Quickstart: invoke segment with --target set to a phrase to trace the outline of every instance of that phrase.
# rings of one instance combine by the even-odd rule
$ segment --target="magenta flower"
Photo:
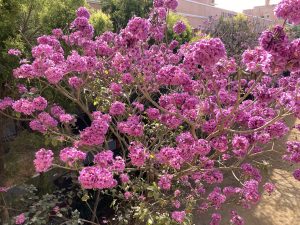
[[[300,181],[300,169],[296,169],[293,173],[293,175],[296,180]]]
[[[173,26],[173,30],[176,34],[180,34],[183,33],[186,29],[186,25],[183,23],[185,22],[179,21]]]
[[[173,176],[169,174],[164,174],[166,175],[161,176],[158,183],[159,187],[163,190],[170,190],[171,188],[171,181],[173,177]]]
[[[26,218],[24,213],[23,213],[19,215],[18,215],[15,220],[15,224],[23,224],[25,222]]]
[[[40,173],[42,172],[46,172],[52,165],[54,159],[53,156],[54,155],[52,151],[51,150],[47,150],[43,148],[36,152],[35,157],[34,163],[36,171]]]
[[[276,16],[279,18],[281,18],[287,20],[291,23],[295,24],[296,25],[300,23],[300,17],[298,9],[300,8],[300,1],[296,0],[281,0],[279,4],[276,7],[274,11]]]
[[[173,211],[171,215],[172,219],[178,223],[183,223],[185,219],[186,215],[186,212],[184,211]]]
[[[21,51],[17,49],[9,49],[8,52],[9,55],[20,56],[21,55]]]
[[[268,183],[270,182],[266,183],[265,183],[263,187],[265,191],[269,194],[270,194],[275,191],[275,185],[272,183]]]
[[[86,167],[81,170],[78,178],[79,182],[84,189],[101,189],[112,188],[116,186],[117,185],[117,181],[113,178],[113,175],[109,170],[101,168],[95,166],[93,167]]]
[[[109,110],[110,115],[114,116],[119,115],[120,115],[124,114],[125,110],[125,104],[121,102],[117,101],[116,101],[113,103],[112,104],[110,108],[110,112]]]
[[[67,164],[67,165],[72,166],[78,161],[82,161],[85,160],[86,156],[86,153],[83,152],[78,150],[75,148],[72,147],[68,147],[63,149],[60,151],[60,160]]]

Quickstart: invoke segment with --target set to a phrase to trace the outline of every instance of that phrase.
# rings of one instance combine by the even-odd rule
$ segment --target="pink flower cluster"
[[[255,48],[254,50],[247,50],[243,55],[242,61],[246,66],[249,71],[257,72],[261,71],[267,74],[273,73],[274,74],[278,74],[283,72],[287,69],[293,72],[299,71],[299,62],[298,64],[299,56],[299,50],[300,48],[299,43],[299,39],[290,40],[285,32],[284,27],[278,25],[273,28],[269,30],[264,31],[259,39],[260,46]]]
[[[300,169],[296,169],[293,173],[293,175],[296,180],[300,181]]]
[[[159,100],[159,103],[161,107],[162,107],[172,114],[165,113],[160,117],[160,121],[164,124],[173,129],[177,128],[182,122],[182,118],[183,117],[188,120],[193,121],[197,120],[197,118],[199,111],[199,104],[200,102],[198,97],[189,94],[185,92],[181,93],[177,93],[166,95],[162,95]],[[175,115],[178,114],[182,116],[181,118],[178,118],[180,117]]]
[[[261,182],[262,178],[261,174],[260,173],[259,169],[256,168],[249,163],[245,163],[241,165],[241,167],[243,174],[247,177],[249,177],[259,182]]]
[[[216,209],[219,209],[221,206],[226,200],[226,196],[222,193],[221,188],[217,187],[216,186],[210,194],[209,194],[207,198]]]
[[[24,223],[26,219],[25,215],[26,214],[22,213],[21,214],[17,216],[15,220],[15,224],[24,224]]]
[[[29,124],[30,128],[35,131],[40,131],[38,132],[44,133],[50,128],[56,128],[58,124],[58,123],[50,114],[46,112],[41,112],[37,117],[37,119],[32,120]]]
[[[139,167],[143,166],[144,165],[146,160],[149,158],[149,154],[142,144],[137,142],[132,142],[128,148],[129,152],[129,157],[131,161],[132,165]]]
[[[17,112],[18,112],[22,113],[26,115],[31,115],[34,111],[34,107],[33,109],[32,104],[29,100],[25,99],[21,99],[16,101],[12,104],[12,108]]]
[[[168,65],[160,69],[156,77],[158,83],[162,85],[185,85],[189,83],[190,81],[190,77],[182,71],[179,67],[175,66]]]
[[[169,174],[164,174],[166,175],[162,175],[159,180],[158,184],[161,189],[164,190],[170,190],[171,188],[171,183],[173,176]]]
[[[232,143],[233,151],[236,156],[241,157],[245,156],[247,152],[250,145],[249,141],[245,136],[241,136],[235,135],[232,141]]]
[[[186,25],[183,23],[185,22],[179,21],[173,26],[173,30],[176,34],[180,34],[183,33],[186,29]]]
[[[166,147],[162,148],[158,154],[156,154],[156,159],[157,159],[159,163],[167,165],[175,169],[180,169],[183,163],[188,162],[190,162],[196,155],[203,156],[207,155],[211,151],[211,147],[208,141],[201,139],[195,140],[189,132],[187,132],[179,135],[176,139],[177,144],[177,148]]]
[[[220,225],[221,219],[221,215],[217,213],[213,213],[211,217],[211,220],[209,225]]]
[[[243,225],[245,224],[244,219],[240,216],[238,215],[236,211],[231,211],[231,217],[230,222],[234,225]]]
[[[105,168],[113,172],[118,173],[122,173],[125,169],[125,161],[120,156],[116,156],[114,159],[113,152],[109,150],[106,151],[103,151],[99,153],[97,153],[94,157],[94,163],[101,168]]]
[[[0,110],[4,110],[11,106],[12,106],[13,102],[13,101],[10,97],[6,97],[2,99],[0,99]]]
[[[40,96],[35,98],[34,98],[32,102],[33,103],[33,107],[37,110],[42,111],[45,109],[46,109],[47,105],[48,104],[46,99]]]
[[[190,60],[196,64],[196,65],[200,65],[204,67],[208,67],[213,65],[217,63],[220,59],[225,57],[226,56],[226,52],[225,47],[221,40],[218,38],[214,38],[212,39],[201,39],[200,41],[196,42],[192,45],[185,56],[185,63],[189,63]]]
[[[22,113],[26,115],[31,115],[36,111],[41,111],[45,110],[48,104],[46,99],[40,96],[33,99],[33,100],[22,98],[16,101],[12,102],[13,101],[9,98],[6,98],[0,101],[0,109],[2,109],[2,110],[10,106],[17,112]]]
[[[140,121],[140,120],[139,116],[135,116],[137,115],[128,117],[127,121],[121,122],[119,122],[117,126],[118,126],[118,130],[122,133],[127,134],[131,136],[135,136],[138,137],[143,135],[143,131],[144,129],[143,125]]]
[[[256,203],[259,201],[260,195],[258,191],[258,181],[254,180],[249,180],[244,183],[244,187],[242,189],[242,195],[243,197],[247,202]]]
[[[263,187],[264,189],[269,195],[275,191],[275,185],[272,183],[265,183]]]
[[[120,95],[122,92],[122,86],[119,84],[115,83],[111,83],[110,88],[110,89],[114,95]]]
[[[283,158],[284,159],[293,163],[300,163],[300,142],[296,141],[291,141],[287,142],[287,154],[284,155]]]
[[[54,159],[53,155],[54,155],[52,151],[51,150],[47,150],[43,148],[36,152],[35,157],[34,163],[36,171],[40,173],[42,172],[46,172],[52,165]]]
[[[158,154],[156,154],[156,157],[159,162],[159,163],[168,165],[176,169],[180,169],[181,165],[183,164],[184,160],[180,155],[180,149],[177,149],[169,147],[164,147],[166,148],[162,148]]]
[[[88,19],[90,18],[90,14],[86,8],[85,7],[82,7],[78,8],[78,9],[76,13],[77,17],[84,17]]]
[[[164,0],[164,6],[169,9],[174,10],[176,9],[178,5],[178,1],[176,0]]]
[[[134,17],[129,21],[127,26],[125,29],[135,38],[139,40],[145,41],[147,39],[149,30],[150,28],[150,23],[148,20],[138,17]]]
[[[113,102],[110,108],[110,112],[109,110],[110,115],[114,116],[119,115],[120,115],[124,114],[125,110],[125,104],[121,102],[117,101]]]
[[[69,85],[75,89],[79,89],[83,84],[84,82],[81,78],[74,76],[75,77],[70,77],[68,81]]]
[[[176,9],[178,5],[178,1],[176,0],[154,0],[153,2],[153,6],[159,8],[165,7],[165,8],[169,9],[174,10]]]
[[[178,223],[183,223],[185,219],[186,215],[186,212],[184,211],[173,211],[171,215],[172,219]]]
[[[69,123],[75,121],[75,117],[73,115],[67,114],[63,108],[57,105],[53,105],[50,110],[50,114],[55,118],[57,119],[62,123]]]
[[[82,145],[92,146],[95,145],[100,145],[104,142],[105,138],[105,134],[107,133],[111,119],[110,116],[103,114],[100,112],[94,112],[93,115],[93,119],[91,126],[84,129],[80,134],[80,140],[79,144]]]
[[[274,10],[275,14],[278,18],[281,18],[287,20],[291,23],[295,24],[296,25],[300,23],[300,14],[299,16],[300,1],[298,0],[282,0],[276,7]]]
[[[21,51],[17,49],[9,49],[8,52],[9,55],[20,56],[21,55]]]
[[[67,165],[72,167],[76,162],[85,160],[87,154],[81,151],[80,151],[73,147],[68,147],[63,149],[62,149],[59,156],[61,161],[67,164]]]
[[[160,113],[158,109],[154,108],[149,108],[146,110],[147,116],[148,116],[150,120],[155,120],[160,118]]]
[[[86,167],[81,170],[78,178],[79,182],[84,189],[101,189],[112,188],[116,186],[117,185],[117,181],[113,178],[113,173],[109,171],[110,170],[104,168],[100,168],[96,166],[91,166],[93,167]]]

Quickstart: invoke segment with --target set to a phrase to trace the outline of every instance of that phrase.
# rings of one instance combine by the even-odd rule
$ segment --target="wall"
[[[257,6],[252,9],[248,9],[243,11],[244,14],[249,15],[256,16],[264,19],[273,21],[273,23],[281,23],[282,21],[276,18],[274,14],[274,10],[276,5],[275,4],[271,5],[269,4],[267,4],[263,6]]]
[[[222,15],[227,16],[232,16],[236,14],[235,12],[219,8],[213,6],[214,2],[213,0],[178,0],[179,4],[177,10],[177,12],[185,16],[190,22],[193,27],[198,27],[203,21],[208,19],[209,17],[213,17],[217,16],[218,17]]]
[[[89,5],[93,8],[98,9],[100,9],[100,6],[99,1],[91,0],[89,0],[87,1]]]

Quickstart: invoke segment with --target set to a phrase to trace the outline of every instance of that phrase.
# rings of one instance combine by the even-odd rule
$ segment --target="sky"
[[[216,6],[222,8],[238,12],[242,12],[245,9],[249,9],[254,7],[255,6],[263,5],[265,4],[265,0],[215,0],[216,4]],[[281,0],[271,0],[271,4],[275,4],[279,2]]]

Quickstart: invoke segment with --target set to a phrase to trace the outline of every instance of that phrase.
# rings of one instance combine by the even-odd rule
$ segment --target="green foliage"
[[[114,26],[114,31],[118,31],[126,26],[129,20],[134,16],[145,17],[149,12],[152,5],[153,0],[101,0],[101,7],[103,11],[104,12],[110,15],[112,21]]]
[[[43,0],[41,15],[41,23],[43,26],[47,24],[49,25],[45,27],[43,33],[48,32],[48,33],[54,28],[67,28],[70,23],[75,17],[76,9],[80,7],[81,6],[85,6],[87,1],[83,0],[53,0],[51,1],[47,0]]]
[[[296,26],[291,26],[287,27],[287,31],[289,34],[289,36],[295,39],[300,38],[300,26],[298,25]]]
[[[14,42],[15,44],[19,45],[16,40],[18,40],[17,35],[18,15],[21,8],[20,1],[16,0],[0,0],[0,56],[0,87],[2,90],[1,84],[7,79],[7,75],[11,72],[11,68],[16,65],[16,59],[8,59],[6,53],[9,45]],[[0,96],[1,98],[1,93]]]
[[[60,28],[67,31],[69,25],[74,19],[76,15],[76,9],[82,6],[87,6],[86,0],[25,0],[21,1],[17,0],[0,0],[0,64],[0,88],[2,89],[5,84],[11,86],[14,84],[11,78],[12,70],[18,66],[19,58],[17,57],[8,55],[7,52],[10,48],[16,48],[22,51],[22,57],[31,58],[31,46],[35,45],[36,41],[36,38],[44,34],[50,34],[53,28]],[[93,25],[95,25],[95,32],[99,34],[112,29],[112,23],[107,15],[100,11],[92,11],[91,20]],[[3,91],[0,95],[0,99],[8,94]],[[55,95],[52,91],[49,95]],[[57,103],[62,103],[58,99]]]
[[[203,26],[202,31],[212,37],[217,37],[221,39],[225,45],[227,52],[230,57],[234,57],[239,60],[241,55],[245,50],[249,48],[253,48],[257,44],[257,40],[262,30],[264,30],[267,26],[267,24],[264,24],[259,20],[255,18],[249,18],[242,14],[238,14],[233,17],[221,17],[218,19],[212,19],[206,22],[205,26]]]
[[[179,14],[173,12],[169,12],[167,19],[168,33],[168,37],[166,37],[170,40],[177,40],[180,44],[191,41],[191,40],[193,36],[192,27],[189,23],[187,19],[183,16]],[[186,26],[186,30],[181,34],[177,34],[173,32],[173,27],[178,21],[182,21]]]
[[[20,19],[19,23],[21,27],[21,33],[26,37],[29,42],[35,41],[36,37],[46,33],[50,33],[53,28],[59,28],[66,29],[70,23],[75,17],[76,9],[81,6],[85,6],[86,4],[85,0],[25,0],[22,4],[22,10],[20,13]]]
[[[17,30],[17,21],[18,21],[16,16],[20,10],[21,6],[20,1],[18,0],[0,0],[0,31],[1,29],[0,36],[0,40],[6,40],[13,33]],[[1,42],[0,42],[1,45],[3,43]]]
[[[95,31],[95,35],[99,35],[106,31],[113,30],[113,26],[112,21],[111,21],[109,16],[101,11],[102,10],[95,10],[91,15],[90,19],[90,23],[94,26]]]
[[[11,200],[14,200],[7,203],[12,206],[10,207],[17,210],[11,211],[17,213],[20,211],[24,213],[26,219],[24,225],[63,224],[69,225],[73,225],[84,224],[79,220],[80,215],[77,210],[73,211],[70,206],[72,203],[74,196],[75,195],[73,191],[60,190],[56,190],[53,194],[46,194],[42,196],[38,196],[38,191],[36,187],[32,185],[24,185],[19,188],[21,192],[21,197],[19,192],[19,197]],[[14,219],[12,216],[10,224],[4,223],[4,225],[16,224]],[[57,207],[55,211],[55,207]]]
[[[60,28],[64,29],[75,17],[76,9],[81,6],[86,5],[85,0],[25,0],[21,1],[17,0],[0,0],[0,58],[0,86],[2,86],[6,83],[11,83],[12,82],[10,78],[12,71],[12,69],[16,67],[19,59],[17,57],[8,55],[7,50],[13,47],[22,50],[25,56],[30,56],[30,48],[35,42],[37,37],[45,33],[49,33],[54,28]],[[6,95],[3,92],[1,94]]]

